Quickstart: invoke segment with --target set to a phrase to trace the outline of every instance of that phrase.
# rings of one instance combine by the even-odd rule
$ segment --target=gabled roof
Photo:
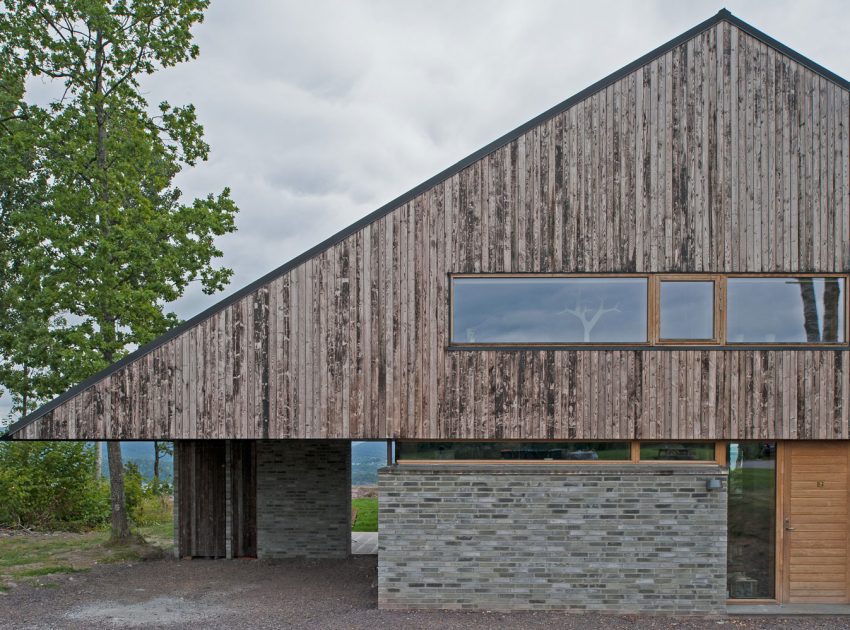
[[[715,15],[544,112],[504,135],[357,221],[329,238],[228,296],[217,303],[77,385],[10,426],[5,437],[10,436],[92,385],[197,325],[211,316],[330,248],[359,230],[380,219],[416,197],[458,173],[491,153],[521,137],[525,133],[615,83],[622,78],[657,59],[692,38],[724,21],[779,52],[804,67],[850,92],[850,82],[781,43],[733,15],[724,8]]]

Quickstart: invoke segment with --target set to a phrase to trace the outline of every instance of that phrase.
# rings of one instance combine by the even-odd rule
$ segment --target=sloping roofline
[[[724,8],[718,13],[533,118],[372,212],[330,237],[182,323],[80,383],[8,427],[2,439],[9,439],[12,435],[87,388],[165,343],[273,280],[332,247],[352,234],[378,220],[418,196],[551,118],[610,86],[624,77],[721,22],[725,21],[819,75],[850,91],[850,82],[738,18]]]

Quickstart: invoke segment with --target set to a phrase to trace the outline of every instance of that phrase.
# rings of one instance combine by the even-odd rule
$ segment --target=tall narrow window
[[[727,282],[727,338],[729,343],[842,343],[846,341],[845,332],[845,279],[837,277],[772,277],[766,278],[730,277]]]
[[[663,341],[694,341],[711,342],[716,339],[715,310],[715,280],[668,280],[662,279],[659,284],[659,303],[660,331],[659,338]]]
[[[647,279],[643,277],[457,277],[452,280],[452,343],[533,344],[638,343],[647,342]]]
[[[727,458],[729,470],[728,480],[727,553],[727,574],[728,596],[733,599],[771,598],[775,596],[776,500],[776,442],[741,442],[728,444]]]

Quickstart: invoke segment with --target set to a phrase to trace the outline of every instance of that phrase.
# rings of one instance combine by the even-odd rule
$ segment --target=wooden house
[[[379,605],[389,608],[568,609],[718,613],[734,601],[850,603],[850,356],[847,289],[850,265],[850,83],[723,11],[490,144],[61,396],[10,428],[11,439],[175,440],[179,555],[227,557],[346,556],[350,545],[350,440],[393,440],[397,460],[380,473]]]

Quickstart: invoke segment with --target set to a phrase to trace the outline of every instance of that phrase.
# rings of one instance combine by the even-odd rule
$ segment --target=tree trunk
[[[160,453],[159,445],[159,441],[154,441],[154,467],[153,472],[154,478],[158,486],[159,480]]]
[[[111,541],[116,542],[123,542],[130,538],[129,524],[124,489],[123,465],[119,441],[108,441],[107,446],[108,460],[110,476],[111,503],[112,507],[111,514]]]
[[[101,442],[95,442],[96,460],[95,479],[99,481],[102,477],[103,453],[103,446]]]
[[[810,278],[803,278],[799,280],[799,284],[804,315],[804,326],[807,342],[815,343],[820,341],[820,334],[817,310],[817,305],[813,282]]]
[[[823,342],[839,342],[840,296],[841,289],[838,278],[825,278],[824,299],[823,330]]]

